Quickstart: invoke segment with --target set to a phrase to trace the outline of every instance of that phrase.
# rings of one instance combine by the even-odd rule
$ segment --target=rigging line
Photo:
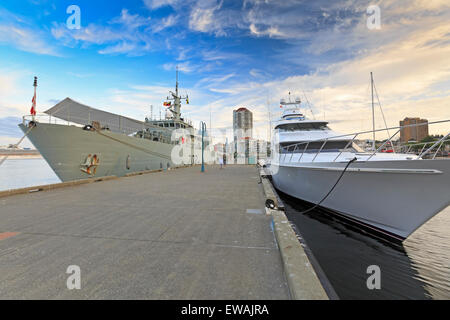
[[[377,99],[380,109],[385,126],[388,134],[389,140],[391,144],[392,149],[394,152],[395,154],[395,150],[392,141],[390,139],[391,136],[387,125],[383,110],[381,105],[375,84],[374,82],[373,84],[374,88]]]
[[[308,99],[304,90],[302,90],[306,100],[308,104],[309,108],[314,120],[315,120],[315,116],[312,110],[311,104],[310,103]]]
[[[344,169],[341,173],[337,181],[336,182],[327,194],[316,204],[312,207],[304,211],[298,213],[300,214],[304,214],[309,212],[313,210],[319,206],[324,201],[325,201],[335,188],[338,184],[350,165],[352,163],[356,161],[358,159],[355,157],[349,161],[346,165]]]
[[[102,133],[98,130],[95,130],[97,133],[105,137],[110,139],[128,146],[139,150],[146,153],[163,158],[170,160],[171,160],[171,158],[159,153],[155,152],[153,152],[144,148],[139,147],[128,143]]]
[[[23,137],[15,144],[13,144],[13,148],[17,148],[24,139],[34,127],[36,125],[32,125],[27,131]],[[6,160],[9,156],[10,155],[6,155],[3,159],[0,160],[0,165],[2,165]]]

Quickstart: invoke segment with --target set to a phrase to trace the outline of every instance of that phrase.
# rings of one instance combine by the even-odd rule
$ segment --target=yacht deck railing
[[[395,152],[394,146],[392,140],[400,133],[402,129],[410,127],[417,127],[425,125],[432,125],[436,124],[449,123],[450,120],[442,120],[438,121],[415,124],[367,131],[362,131],[354,133],[334,136],[323,139],[319,139],[294,143],[280,148],[280,156],[284,156],[283,160],[284,162],[289,154],[290,154],[289,162],[292,162],[295,151],[299,150],[303,150],[297,162],[300,162],[307,151],[310,143],[323,142],[311,161],[314,162],[321,153],[328,142],[333,141],[348,140],[344,138],[348,138],[353,137],[348,142],[345,148],[339,150],[339,154],[334,158],[333,162],[336,162],[347,149],[354,144],[358,136],[375,132],[389,132],[389,130],[396,130],[394,134],[389,136],[376,150],[363,153],[368,157],[363,161],[369,161],[387,145],[392,148],[392,151]],[[410,160],[422,159],[429,154],[433,154],[430,158],[435,159],[440,150],[445,144],[445,142],[450,141],[450,132],[436,141],[426,142],[418,155],[414,154],[416,157]],[[427,150],[426,146],[432,144]],[[362,155],[359,151],[358,154]]]

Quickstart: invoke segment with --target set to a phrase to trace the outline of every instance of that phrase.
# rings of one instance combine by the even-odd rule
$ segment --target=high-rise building
[[[422,124],[422,125],[406,127],[401,129],[400,134],[400,142],[405,143],[411,141],[420,141],[429,135],[428,128],[428,120],[424,119],[416,118],[412,118],[406,117],[404,120],[400,121],[400,126],[405,126],[418,124]]]
[[[233,124],[234,138],[235,140],[244,139],[251,139],[252,137],[253,121],[253,117],[252,112],[245,108],[242,107],[236,110],[233,110]]]
[[[239,163],[247,163],[249,155],[249,142],[252,138],[253,121],[253,117],[252,112],[245,108],[241,107],[236,110],[233,110],[233,126],[234,144],[236,152],[236,156]]]

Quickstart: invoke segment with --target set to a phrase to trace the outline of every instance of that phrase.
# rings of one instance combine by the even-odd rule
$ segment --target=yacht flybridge
[[[272,157],[270,161],[270,169],[275,187],[286,194],[324,208],[365,228],[394,240],[402,241],[428,220],[450,204],[450,159],[435,159],[438,149],[449,135],[445,136],[428,149],[422,151],[419,155],[381,152],[399,133],[401,128],[389,128],[343,135],[330,129],[326,121],[309,119],[302,113],[300,98],[293,101],[280,100],[283,111],[281,118],[275,122],[272,145]],[[375,150],[367,153],[356,144],[358,137],[386,130],[393,134]],[[426,155],[433,159],[424,159]]]

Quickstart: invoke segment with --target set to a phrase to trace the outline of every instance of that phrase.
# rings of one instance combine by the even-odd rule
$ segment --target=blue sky
[[[3,0],[0,4],[0,127],[0,146],[21,136],[13,120],[29,112],[32,93],[33,76],[39,76],[38,111],[42,112],[67,96],[91,106],[141,119],[149,114],[150,104],[157,115],[168,90],[173,87],[175,65],[179,66],[182,91],[189,93],[191,105],[183,107],[182,112],[196,123],[202,120],[209,121],[211,111],[213,128],[231,127],[233,109],[244,105],[254,112],[256,135],[264,138],[267,134],[268,108],[274,118],[279,110],[278,101],[290,91],[311,102],[314,116],[334,122],[333,128],[346,132],[369,129],[371,123],[370,98],[368,90],[369,72],[373,71],[388,124],[395,125],[405,116],[420,116],[433,120],[450,119],[450,10],[448,1],[432,0],[383,1],[347,0],[342,1],[260,0],[230,1],[203,0],[63,1],[37,0]],[[67,6],[77,4],[81,11],[81,30],[67,29]],[[376,30],[367,29],[367,7],[374,4],[380,6],[381,28]],[[377,127],[384,126],[378,111]],[[435,130],[442,132],[449,129],[442,126]]]

